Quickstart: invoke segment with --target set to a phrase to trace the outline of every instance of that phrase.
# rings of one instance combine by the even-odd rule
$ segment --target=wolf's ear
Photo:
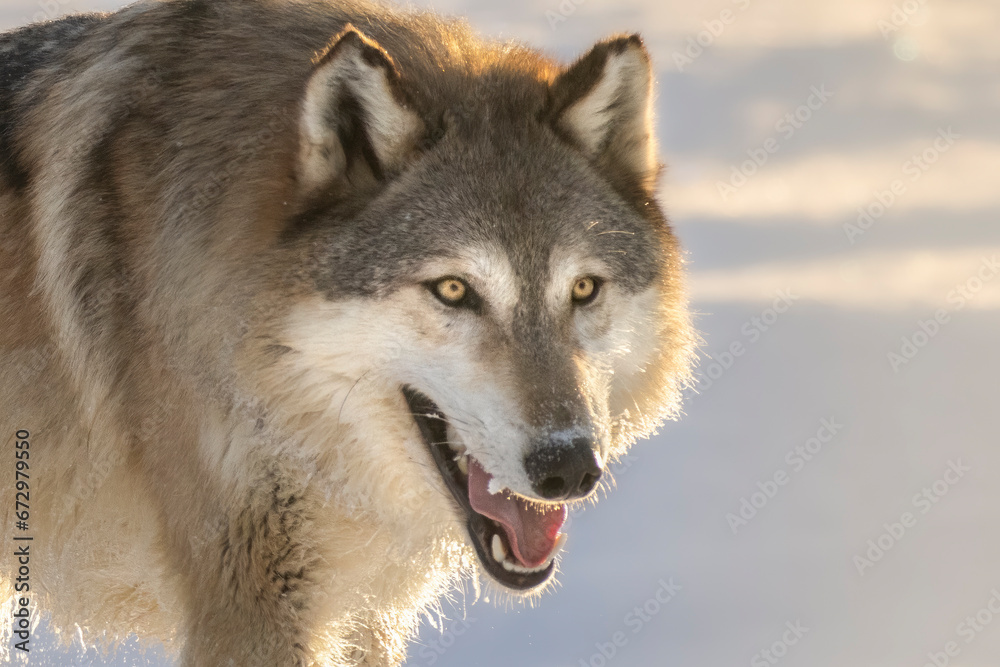
[[[614,180],[622,179],[630,185],[638,185],[647,190],[653,187],[659,167],[652,124],[652,68],[648,53],[639,35],[614,38],[598,43],[591,51],[559,75],[551,85],[548,117],[558,131],[570,140]]]
[[[410,105],[400,85],[399,76],[392,58],[378,45],[349,24],[319,56],[306,88],[300,120],[300,147],[298,175],[304,194],[314,194],[323,187],[328,187],[345,176],[354,181],[356,177],[381,180],[386,174],[400,168],[414,149],[424,132],[423,122]]]

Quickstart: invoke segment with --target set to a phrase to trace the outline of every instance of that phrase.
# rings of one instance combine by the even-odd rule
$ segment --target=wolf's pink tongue
[[[488,488],[491,477],[474,458],[469,457],[469,470],[468,483],[470,504],[475,511],[500,523],[504,528],[516,558],[523,567],[534,568],[542,565],[553,551],[561,527],[565,521],[567,513],[565,505],[552,505],[550,509],[542,510],[539,505],[531,505],[526,501],[505,491],[499,494],[490,494]]]

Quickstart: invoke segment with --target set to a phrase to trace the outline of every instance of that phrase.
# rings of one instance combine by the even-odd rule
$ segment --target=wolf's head
[[[286,396],[313,396],[310,410],[323,412],[342,434],[327,457],[349,473],[352,497],[384,515],[389,504],[408,521],[464,525],[484,571],[510,590],[531,590],[551,577],[567,503],[592,495],[608,463],[678,409],[679,390],[686,381],[692,337],[680,281],[682,259],[653,193],[658,167],[651,121],[651,69],[647,51],[636,35],[602,41],[574,65],[563,69],[522,48],[435,44],[433,62],[388,33],[380,46],[349,26],[317,60],[303,98],[297,176],[304,211],[284,236],[309,273],[295,276],[303,295],[284,321],[279,343],[296,370],[284,376],[299,387]]]

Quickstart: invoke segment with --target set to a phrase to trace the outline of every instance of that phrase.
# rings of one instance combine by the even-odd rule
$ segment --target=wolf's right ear
[[[400,86],[399,76],[392,58],[377,44],[349,24],[319,56],[307,85],[301,113],[298,176],[302,193],[310,196],[344,178],[366,177],[380,180],[403,165],[424,134],[424,123],[413,110]]]

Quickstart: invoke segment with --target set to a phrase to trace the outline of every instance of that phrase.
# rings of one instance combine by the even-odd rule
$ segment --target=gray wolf
[[[80,627],[87,642],[113,641],[129,632],[168,643],[184,665],[399,665],[423,612],[453,586],[469,577],[516,596],[535,595],[553,579],[567,504],[593,497],[608,464],[678,411],[679,395],[688,380],[692,337],[682,282],[682,255],[654,194],[660,165],[652,133],[652,78],[649,57],[638,35],[610,37],[567,66],[523,45],[482,40],[460,21],[351,1],[291,0],[165,0],[140,2],[111,15],[85,15],[27,27],[0,36],[0,429],[11,457],[26,450],[27,526],[15,529],[13,473],[2,475],[4,537],[32,536],[29,590],[16,591],[14,550],[4,547],[2,598],[15,610],[24,596],[61,628]]]

